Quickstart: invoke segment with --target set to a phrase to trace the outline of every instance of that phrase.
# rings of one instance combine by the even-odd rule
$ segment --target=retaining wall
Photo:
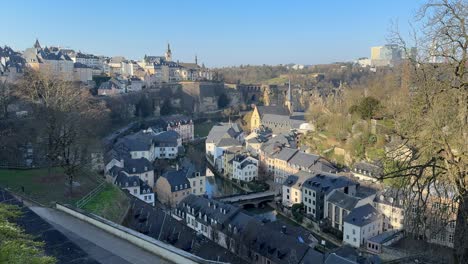
[[[221,264],[222,262],[211,261],[203,259],[165,243],[142,234],[138,232],[115,223],[95,215],[87,213],[79,209],[73,208],[67,205],[56,203],[56,209],[73,216],[81,220],[91,224],[103,230],[129,242],[156,255],[175,263],[179,264],[193,264],[197,263],[206,264]]]

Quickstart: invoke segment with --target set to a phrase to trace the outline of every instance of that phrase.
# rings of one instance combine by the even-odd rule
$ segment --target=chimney
[[[281,229],[281,233],[286,234],[286,225],[283,225]]]

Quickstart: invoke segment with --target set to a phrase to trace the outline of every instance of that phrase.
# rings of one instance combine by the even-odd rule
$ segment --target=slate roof
[[[294,175],[289,175],[283,183],[284,186],[291,187],[295,185],[299,178],[298,176]]]
[[[152,206],[140,200],[131,197],[130,208],[129,212],[125,221],[127,227],[151,237],[172,245],[178,248],[208,260],[218,261],[227,263],[238,264],[246,263],[235,255],[210,240],[197,236],[196,232],[181,222],[168,215],[160,208],[156,206]]]
[[[127,187],[135,187],[140,186],[140,180],[138,176],[130,176],[123,172],[119,172],[116,178],[115,179],[115,184],[122,188]]]
[[[342,188],[348,186],[356,185],[357,183],[348,179],[344,176],[340,176],[333,174],[319,172],[311,175],[314,175],[303,183],[303,187],[314,190],[320,192],[328,193],[335,189]],[[310,175],[312,174],[301,171],[296,174],[303,174]]]
[[[217,145],[219,147],[234,146],[238,146],[243,144],[237,140],[233,138],[221,138]]]
[[[212,142],[218,145],[220,141],[224,138],[230,138],[235,139],[242,131],[239,126],[235,123],[234,124],[224,123],[221,123],[214,125],[210,131],[207,137],[206,142]]]
[[[378,166],[370,163],[362,162],[358,162],[353,165],[353,172],[359,173],[364,175],[376,178],[380,177],[382,173],[382,168],[381,168]]]
[[[358,202],[359,202],[359,198],[346,194],[341,191],[337,190],[331,194],[328,199],[328,202],[340,207],[349,211],[353,210]]]
[[[171,187],[171,192],[179,191],[187,189],[191,188],[190,187],[190,183],[187,178],[187,175],[189,171],[187,169],[183,168],[184,169],[176,170],[171,170],[164,173],[161,177],[165,178],[168,182]],[[177,191],[176,189],[177,186]]]
[[[366,205],[356,208],[350,212],[346,218],[345,217],[344,222],[357,226],[361,227],[373,222],[381,218],[382,217],[380,213],[371,205],[370,204],[366,204]]]
[[[389,188],[381,191],[377,193],[374,199],[374,202],[379,203],[385,204],[390,206],[402,208],[404,204],[405,195],[403,192],[396,189]]]
[[[152,163],[147,159],[143,157],[139,159],[128,159],[124,160],[124,168],[127,173],[132,174],[136,174],[134,173],[140,174],[146,172],[151,171],[154,169]]]
[[[290,148],[284,147],[286,148],[281,149],[281,151],[275,155],[275,158],[280,160],[288,162],[292,158],[299,154],[297,149]]]
[[[176,131],[170,130],[171,131],[166,131],[160,132],[154,135],[153,137],[153,141],[156,147],[177,147],[178,145],[178,140],[180,136]]]
[[[215,220],[219,225],[223,225],[227,223],[234,215],[238,213],[240,209],[237,207],[210,199],[190,194],[181,201],[179,203],[177,208],[192,215],[198,216],[201,212],[202,217],[196,220],[211,226],[211,219]],[[205,222],[204,218],[205,214],[207,217],[207,221]],[[192,213],[192,208],[194,209],[194,213]]]
[[[262,118],[265,114],[276,115],[289,116],[289,111],[285,108],[281,106],[256,106],[257,110]]]
[[[293,236],[276,231],[273,231],[265,225],[254,221],[249,221],[245,226],[242,232],[240,232],[240,238],[244,245],[248,246],[249,249],[269,259],[274,263],[282,264],[299,263],[306,255],[309,250],[315,250],[306,244],[300,241],[298,237]],[[322,263],[322,256],[318,251],[317,254],[312,254],[308,256],[316,257],[315,263]]]
[[[294,156],[293,156],[289,162],[291,165],[295,165],[300,167],[303,168],[309,168],[311,167],[319,160],[320,156],[312,154],[310,154],[298,151]]]

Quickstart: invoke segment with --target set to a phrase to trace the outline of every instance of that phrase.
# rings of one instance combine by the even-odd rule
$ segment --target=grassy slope
[[[91,213],[98,215],[114,222],[119,222],[122,215],[126,212],[129,205],[129,198],[117,187],[108,183],[105,188],[97,195],[86,204],[83,209]]]
[[[0,169],[0,187],[9,188],[15,192],[21,193],[22,191],[21,187],[24,186],[24,195],[44,204],[48,204],[52,202],[58,201],[66,203],[74,203],[93,189],[98,185],[97,181],[89,176],[81,175],[78,176],[73,180],[81,185],[73,188],[73,194],[70,196],[68,185],[68,178],[63,174],[63,170],[59,168],[52,168],[50,172],[46,169],[14,170]]]

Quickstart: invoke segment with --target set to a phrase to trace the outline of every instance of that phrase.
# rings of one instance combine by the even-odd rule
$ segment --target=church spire
[[[37,49],[41,49],[41,46],[37,38],[36,37],[36,41],[33,47]]]
[[[198,65],[198,59],[196,54],[195,57],[195,64]]]
[[[172,61],[172,53],[170,48],[170,44],[168,42],[167,46],[167,50],[165,54],[166,61]]]

